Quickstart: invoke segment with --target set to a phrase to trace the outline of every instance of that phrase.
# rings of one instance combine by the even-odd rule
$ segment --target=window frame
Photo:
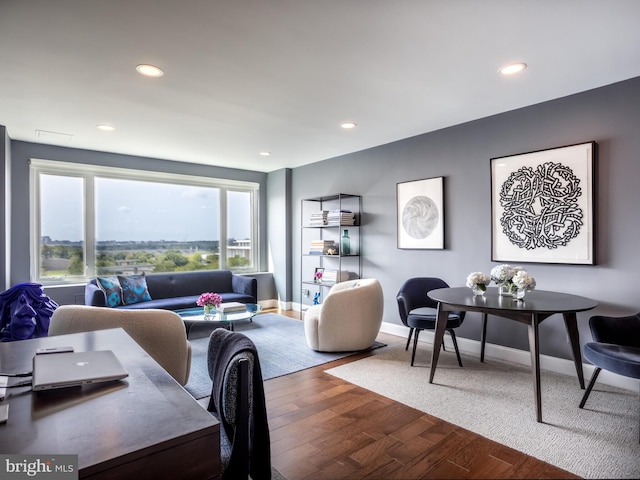
[[[259,252],[259,183],[253,182],[181,174],[84,164],[32,158],[29,162],[30,214],[30,276],[32,281],[47,285],[67,285],[85,283],[96,276],[96,247],[97,241],[95,237],[95,177],[119,180],[130,180],[177,185],[216,188],[220,190],[219,218],[220,246],[219,269],[231,270],[237,273],[254,273],[258,271],[260,263]],[[54,281],[41,276],[40,247],[42,237],[41,226],[41,202],[40,179],[41,174],[83,178],[84,239],[83,239],[85,274]],[[251,252],[252,264],[247,267],[231,268],[227,266],[228,217],[227,212],[227,195],[228,191],[249,193],[251,205]]]

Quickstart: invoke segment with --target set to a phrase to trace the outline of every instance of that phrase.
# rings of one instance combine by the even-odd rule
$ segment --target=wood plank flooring
[[[273,466],[289,480],[388,479],[510,478],[571,479],[580,477],[434,417],[324,373],[326,369],[382,352],[384,348],[367,353],[351,356],[334,362],[266,381],[265,388],[268,418],[270,430]],[[391,346],[404,345],[405,340],[395,336],[381,333],[377,339]],[[280,311],[284,315],[299,319],[297,311]]]

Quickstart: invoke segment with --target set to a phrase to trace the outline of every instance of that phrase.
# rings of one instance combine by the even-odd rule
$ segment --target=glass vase
[[[509,297],[513,297],[515,293],[517,290],[513,284],[508,283],[504,283],[499,285],[499,292],[498,292],[500,296]]]
[[[214,320],[216,312],[216,306],[214,305],[206,305],[203,307],[204,313],[204,320],[209,321],[210,321]]]
[[[526,294],[526,290],[518,288],[513,295],[513,297],[517,300],[523,300]]]
[[[482,296],[484,295],[486,290],[482,289],[480,286],[476,285],[475,284],[472,288],[472,292],[474,296]]]
[[[343,235],[341,239],[341,254],[342,256],[346,256],[350,255],[350,239],[349,235],[348,230],[344,229]]]

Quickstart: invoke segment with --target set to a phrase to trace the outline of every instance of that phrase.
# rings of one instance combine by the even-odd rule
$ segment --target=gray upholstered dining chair
[[[621,375],[633,378],[640,379],[640,313],[636,314],[622,317],[596,316],[590,317],[589,324],[594,342],[587,343],[584,347],[584,357],[596,367],[578,408],[583,408],[602,369]]]
[[[440,288],[446,288],[450,286],[443,280],[435,277],[415,277],[409,279],[401,286],[396,297],[401,321],[410,329],[405,350],[407,350],[412,337],[415,333],[411,361],[411,367],[414,363],[419,333],[423,330],[435,330],[437,310],[437,303],[427,296],[428,292]],[[446,326],[446,330],[451,336],[458,362],[461,368],[462,364],[454,329],[462,324],[466,312],[450,312]]]
[[[124,310],[105,307],[99,307],[75,305],[65,305],[57,308],[52,315],[49,327],[49,336],[92,331],[114,328],[122,328],[162,367],[180,384],[184,385],[188,382],[191,364],[191,346],[187,339],[184,323],[180,317],[172,311],[156,309],[136,310]]]

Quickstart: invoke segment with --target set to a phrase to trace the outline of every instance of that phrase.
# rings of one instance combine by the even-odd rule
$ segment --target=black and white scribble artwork
[[[409,236],[416,239],[424,239],[432,235],[438,225],[440,213],[436,204],[429,196],[414,196],[407,202],[402,211],[401,218],[402,227]]]
[[[503,232],[513,245],[521,249],[531,250],[537,248],[552,250],[567,245],[577,237],[583,224],[585,214],[579,204],[578,200],[582,194],[579,179],[572,169],[560,163],[547,162],[534,167],[522,167],[511,173],[506,181],[500,187],[499,200],[503,210],[500,220]]]

